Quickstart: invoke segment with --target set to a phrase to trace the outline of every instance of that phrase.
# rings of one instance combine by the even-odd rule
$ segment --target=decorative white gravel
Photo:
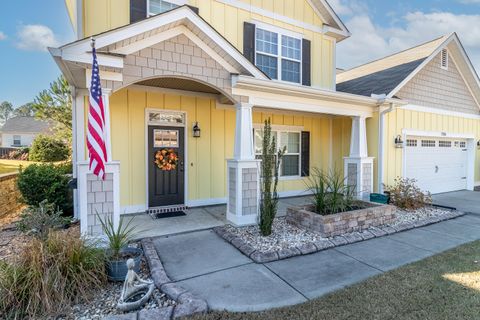
[[[298,228],[286,222],[285,217],[275,218],[272,228],[272,234],[267,237],[263,237],[260,233],[258,226],[247,226],[249,227],[237,228],[229,225],[225,226],[228,231],[240,237],[249,244],[256,250],[260,252],[278,251],[279,250],[301,246],[302,244],[309,243],[324,239],[319,234]]]
[[[427,219],[431,217],[440,217],[451,212],[451,210],[435,207],[425,207],[412,211],[404,210],[397,208],[396,215],[396,221],[391,225],[396,225],[408,222],[414,222]]]
[[[108,282],[106,286],[94,293],[91,300],[85,303],[77,304],[72,307],[71,313],[67,314],[58,318],[62,319],[89,320],[103,319],[110,315],[123,314],[115,308],[120,297],[123,285],[123,282]],[[156,288],[149,302],[145,305],[143,309],[155,309],[176,304],[175,301],[170,300],[166,295],[162,293]],[[141,271],[139,275],[142,279],[151,280],[149,277],[149,271],[145,261],[142,259]]]
[[[239,228],[229,225],[225,226],[227,231],[239,237],[248,244],[252,246],[255,250],[263,253],[266,252],[278,251],[282,249],[287,249],[301,246],[302,244],[313,243],[319,240],[326,240],[326,238],[321,237],[320,234],[298,228],[288,223],[284,217],[279,217],[274,220],[271,236],[263,237],[260,233],[258,226],[251,226]],[[433,217],[441,216],[451,212],[451,210],[433,207],[427,207],[412,211],[408,211],[397,209],[395,222],[389,225],[396,225],[408,222],[414,222],[427,219]]]

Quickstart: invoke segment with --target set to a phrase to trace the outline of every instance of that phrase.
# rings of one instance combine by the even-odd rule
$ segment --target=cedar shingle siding
[[[441,53],[440,53],[428,64],[411,80],[396,94],[399,98],[407,100],[411,104],[459,112],[474,114],[480,114],[479,110],[468,88],[462,78],[452,58],[449,59],[448,71],[441,68]]]

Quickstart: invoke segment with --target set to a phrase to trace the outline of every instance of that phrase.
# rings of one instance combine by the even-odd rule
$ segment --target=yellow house
[[[475,158],[478,133],[476,115],[471,112],[468,117],[462,117],[465,111],[442,109],[441,114],[430,111],[437,106],[412,107],[407,93],[403,96],[394,91],[351,92],[336,89],[338,81],[342,85],[369,74],[360,72],[344,73],[344,79],[337,79],[335,58],[337,42],[348,41],[349,31],[325,0],[65,0],[78,41],[49,50],[73,89],[74,144],[73,149],[74,173],[78,183],[75,199],[76,214],[81,220],[82,233],[93,235],[101,232],[95,214],[112,213],[116,222],[121,214],[142,212],[157,213],[179,210],[183,208],[226,203],[227,219],[237,225],[253,224],[257,219],[259,194],[259,163],[257,159],[263,121],[270,118],[281,146],[287,146],[287,151],[280,168],[280,197],[305,194],[305,183],[312,168],[341,170],[357,191],[359,197],[364,197],[404,172],[404,153],[414,136],[420,144],[431,134],[438,134],[462,150],[468,148],[468,159]],[[108,159],[106,180],[101,181],[89,172],[85,138],[88,109],[88,99],[92,70],[91,38],[95,40],[106,115],[106,134]],[[478,80],[455,35],[446,46],[463,62],[462,76],[470,83],[462,85],[477,98]],[[395,148],[394,139],[399,134],[405,148]],[[474,188],[469,177],[464,188]],[[177,160],[162,162],[169,155]],[[409,93],[407,84],[402,90]]]

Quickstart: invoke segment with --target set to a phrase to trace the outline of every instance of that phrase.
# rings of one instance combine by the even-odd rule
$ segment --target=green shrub
[[[42,135],[38,135],[34,140],[30,149],[29,158],[30,161],[48,162],[64,161],[70,156],[70,151],[67,145],[61,140],[51,136]]]
[[[73,303],[86,300],[91,296],[92,290],[98,289],[106,281],[104,251],[87,245],[78,232],[71,230],[51,232],[45,242],[34,237],[14,263],[0,262],[0,314],[3,319],[42,319],[48,316],[54,317],[60,313],[64,314],[66,309]]]
[[[350,210],[355,207],[354,190],[346,184],[346,179],[338,171],[332,170],[328,172],[325,172],[314,167],[308,182],[308,189],[313,193],[313,203],[315,208],[315,212],[322,215],[334,214]]]
[[[432,203],[432,199],[430,193],[421,191],[416,184],[416,180],[414,179],[404,178],[398,177],[394,180],[394,184],[391,186],[385,185],[385,191],[389,192],[390,198],[390,203],[402,209],[409,210],[415,210],[426,206]]]
[[[285,153],[285,148],[282,150],[277,150],[277,145],[275,137],[272,134],[270,118],[264,124],[262,147],[261,177],[260,208],[259,228],[262,235],[267,236],[271,235],[273,222],[276,216],[278,201],[278,196],[277,189],[280,163],[284,153]]]
[[[68,183],[70,178],[63,173],[63,170],[52,164],[33,164],[24,169],[21,169],[17,183],[24,203],[31,206],[39,206],[41,202],[45,200],[49,203],[53,204],[65,213],[70,213],[72,209],[72,198]]]
[[[71,222],[71,219],[62,216],[63,212],[57,209],[54,204],[50,204],[46,201],[42,201],[38,207],[34,206],[30,206],[23,211],[17,224],[17,228],[22,232],[32,235],[41,239],[46,239],[50,230],[57,229],[62,227]]]

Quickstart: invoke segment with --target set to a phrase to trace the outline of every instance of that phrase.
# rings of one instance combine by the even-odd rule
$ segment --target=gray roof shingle
[[[2,133],[45,133],[49,131],[53,126],[51,122],[47,121],[38,120],[33,117],[23,116],[17,116],[19,117],[14,117],[7,120],[1,130]]]
[[[425,58],[396,66],[364,76],[337,84],[337,91],[366,96],[370,96],[373,94],[384,94],[388,95],[394,89],[418,67],[425,59]]]

